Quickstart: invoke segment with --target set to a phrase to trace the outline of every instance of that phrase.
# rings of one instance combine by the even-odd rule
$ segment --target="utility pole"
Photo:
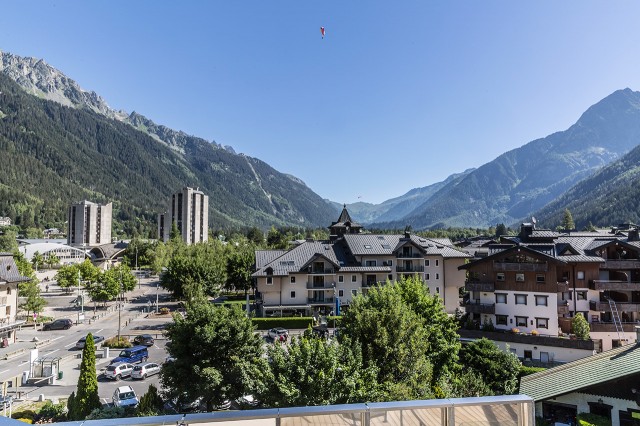
[[[135,252],[135,265],[136,273],[138,280],[138,286],[139,290],[141,288],[140,277],[140,272],[138,269],[138,250],[137,245],[136,243]]]
[[[120,269],[120,296],[118,302],[118,344],[120,343],[121,327],[121,317],[122,289],[122,269]]]
[[[159,282],[157,282],[156,287],[156,314],[158,314],[158,296]]]

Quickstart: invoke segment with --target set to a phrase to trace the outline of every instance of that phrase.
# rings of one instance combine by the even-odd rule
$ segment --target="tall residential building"
[[[112,214],[112,202],[104,205],[85,200],[81,202],[70,206],[68,216],[68,224],[67,241],[69,245],[90,247],[113,242],[111,241]]]
[[[186,187],[179,192],[172,194],[170,200],[168,210],[163,213],[158,215],[158,231],[159,239],[165,242],[169,240],[173,222],[175,223],[184,243],[189,244],[208,241],[208,196],[197,189]]]

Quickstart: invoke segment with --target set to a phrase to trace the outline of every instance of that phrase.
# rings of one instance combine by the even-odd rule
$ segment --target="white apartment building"
[[[15,332],[24,322],[23,320],[18,321],[16,318],[18,307],[18,284],[30,279],[27,277],[21,276],[12,255],[8,253],[0,253],[0,341],[10,343],[15,342],[16,339]]]
[[[356,295],[365,294],[371,288],[397,279],[402,276],[419,276],[429,287],[430,292],[441,298],[447,312],[453,313],[460,304],[459,288],[464,286],[466,273],[458,269],[471,256],[455,248],[448,239],[429,239],[410,234],[381,235],[360,233],[362,227],[351,219],[345,207],[338,221],[329,226],[332,236],[330,241],[308,240],[289,250],[260,250],[256,252],[256,271],[253,275],[257,281],[257,287],[263,315],[301,314],[305,315],[326,314],[336,310],[336,305],[348,306]]]
[[[169,241],[172,227],[174,222],[185,244],[192,244],[200,242],[204,242],[208,240],[208,205],[209,197],[197,189],[186,187],[180,191],[171,195],[168,210],[158,215],[158,236],[163,242]]]

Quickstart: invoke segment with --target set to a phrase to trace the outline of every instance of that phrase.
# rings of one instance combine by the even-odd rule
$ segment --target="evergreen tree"
[[[499,237],[503,235],[507,235],[507,229],[503,222],[501,223],[496,225],[495,234],[496,237]]]
[[[562,226],[565,231],[575,230],[575,224],[571,213],[569,209],[567,207],[564,211],[563,218]]]
[[[0,252],[12,253],[18,250],[18,244],[16,239],[17,237],[17,232],[12,229],[3,228],[3,232],[0,235]]]
[[[462,346],[460,353],[460,364],[478,376],[482,378],[484,383],[488,386],[495,395],[508,394],[512,394],[517,391],[518,381],[518,376],[521,364],[516,355],[508,351],[504,351],[499,348],[491,341],[485,338],[483,338]]]
[[[75,402],[75,390],[69,397],[67,401],[67,417],[70,421],[77,418],[77,406]]]
[[[94,341],[91,332],[87,336],[82,354],[82,361],[77,386],[77,392],[75,396],[73,405],[74,409],[74,418],[71,420],[84,420],[94,409],[102,407],[98,393],[98,386],[96,370],[96,362]]]
[[[163,405],[163,401],[161,397],[158,392],[158,389],[152,384],[150,384],[147,391],[140,399],[139,405],[136,408],[136,416],[154,416],[158,415],[162,413]]]
[[[583,340],[590,340],[590,329],[589,325],[587,321],[584,317],[582,313],[579,312],[572,318],[571,323],[571,329],[573,334],[575,334],[578,339]]]

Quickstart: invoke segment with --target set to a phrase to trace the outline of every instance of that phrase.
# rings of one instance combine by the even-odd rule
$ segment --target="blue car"
[[[123,349],[118,356],[111,361],[111,365],[118,362],[132,363],[145,362],[148,358],[148,351],[147,347],[143,346],[135,346],[131,348]]]

